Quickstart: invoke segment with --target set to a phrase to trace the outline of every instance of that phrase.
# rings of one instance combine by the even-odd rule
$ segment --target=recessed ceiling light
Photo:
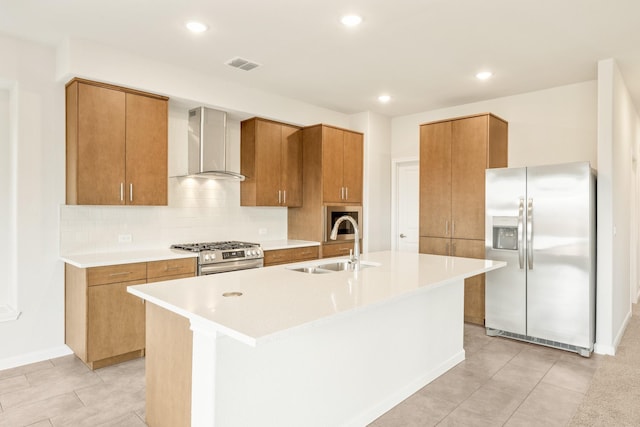
[[[384,103],[385,103],[389,102],[391,98],[390,95],[380,95],[378,98],[379,102]]]
[[[483,71],[476,74],[476,78],[477,78],[480,80],[486,80],[493,76],[493,73],[490,71]]]
[[[362,18],[358,15],[346,15],[341,18],[341,20],[342,24],[349,27],[353,27],[358,25],[362,22]]]
[[[197,33],[203,32],[207,30],[208,30],[208,26],[202,23],[194,21],[190,21],[185,24],[186,28],[192,32]]]

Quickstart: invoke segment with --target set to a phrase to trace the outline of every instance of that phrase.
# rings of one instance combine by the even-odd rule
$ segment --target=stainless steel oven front
[[[347,206],[330,205],[325,206],[324,217],[324,221],[325,225],[324,230],[324,241],[326,242],[330,241],[329,238],[332,229],[337,220],[342,216],[347,215],[351,216],[357,222],[358,226],[359,235],[362,236],[362,206]],[[355,240],[355,230],[352,224],[348,221],[343,221],[338,228],[337,240]]]

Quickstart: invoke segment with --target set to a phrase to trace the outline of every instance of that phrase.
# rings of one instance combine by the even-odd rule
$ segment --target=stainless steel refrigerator
[[[596,251],[596,208],[595,175],[588,162],[520,168],[490,169],[486,171],[486,259],[507,261],[507,267],[487,273],[485,296],[486,313],[485,327],[488,335],[498,335],[573,351],[588,357],[592,352],[595,339]]]

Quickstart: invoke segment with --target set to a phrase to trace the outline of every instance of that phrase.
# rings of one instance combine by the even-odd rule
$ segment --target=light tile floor
[[[466,324],[465,339],[466,360],[404,401],[372,423],[370,427],[417,426],[565,426],[584,396],[599,362],[598,354],[586,359],[571,353],[504,339],[487,337],[482,327]],[[0,427],[89,426],[144,427],[144,359],[139,359],[92,371],[72,355],[0,372]]]

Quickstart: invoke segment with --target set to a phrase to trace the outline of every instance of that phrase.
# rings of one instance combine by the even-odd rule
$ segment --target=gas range
[[[198,253],[198,275],[204,275],[245,269],[262,267],[264,255],[262,250],[259,244],[246,242],[232,241],[222,241],[220,242],[192,243],[170,245],[171,249],[175,249]]]

